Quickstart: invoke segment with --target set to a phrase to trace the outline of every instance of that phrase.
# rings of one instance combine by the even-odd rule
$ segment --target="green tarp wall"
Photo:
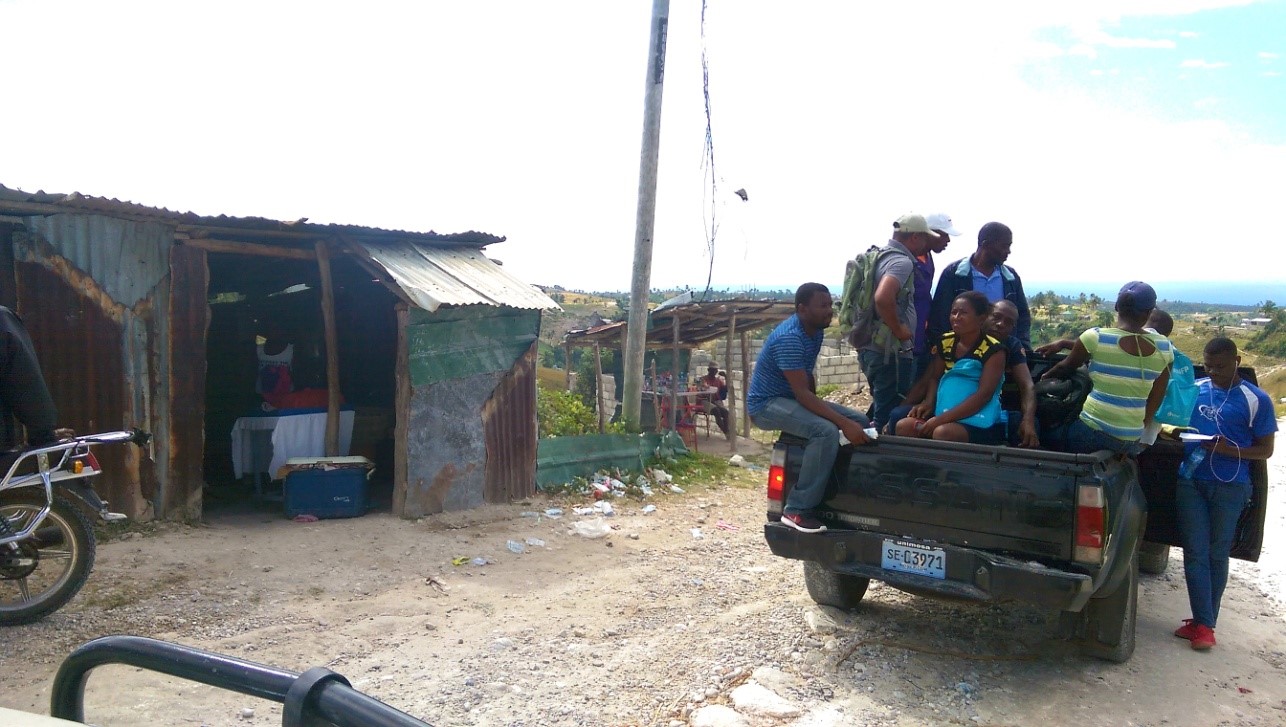
[[[412,385],[418,387],[488,372],[508,371],[537,337],[540,324],[540,311],[482,306],[469,306],[454,308],[444,306],[434,313],[412,308],[408,329],[409,370]]]
[[[686,455],[687,451],[678,435],[672,432],[639,435],[619,434],[597,434],[539,439],[537,461],[537,485],[541,488],[568,482],[577,477],[589,477],[599,470],[616,468],[638,472],[652,459],[664,439],[666,447],[675,455]]]

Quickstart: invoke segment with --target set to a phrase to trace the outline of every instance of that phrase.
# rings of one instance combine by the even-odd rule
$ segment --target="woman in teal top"
[[[965,291],[953,300],[950,312],[951,332],[944,334],[932,350],[933,358],[926,376],[928,381],[924,400],[912,407],[908,415],[896,424],[897,435],[982,444],[1001,444],[1004,440],[1004,427],[998,427],[999,404],[998,397],[1006,366],[1007,349],[1001,342],[983,331],[983,326],[991,310],[991,305],[984,294],[977,291]]]

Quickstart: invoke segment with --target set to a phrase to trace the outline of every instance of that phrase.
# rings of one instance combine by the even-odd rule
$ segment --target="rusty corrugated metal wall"
[[[98,448],[106,470],[96,485],[114,508],[145,520],[154,515],[152,502],[167,473],[155,463],[169,461],[169,325],[169,255],[174,231],[166,225],[83,215],[56,215],[24,219],[25,230],[12,235],[18,310],[27,323],[63,423],[84,432],[140,427],[159,434],[147,451],[125,446]]]
[[[484,405],[482,415],[486,438],[486,458],[484,488],[484,500],[489,503],[507,503],[535,495],[536,488],[536,470],[538,437],[536,414],[536,381],[537,343],[532,343],[531,347],[515,364],[513,368],[500,382]]]
[[[395,492],[395,501],[402,504],[398,516],[409,517],[475,507],[488,502],[510,502],[509,492],[534,492],[536,447],[535,400],[535,350],[540,322],[539,311],[476,305],[456,308],[444,306],[434,313],[411,309],[406,329],[409,396],[405,410],[398,413],[406,438],[406,479],[403,491]]]

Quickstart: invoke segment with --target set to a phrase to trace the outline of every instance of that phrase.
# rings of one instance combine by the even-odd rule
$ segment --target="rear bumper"
[[[994,602],[1015,601],[1066,611],[1081,611],[1093,593],[1094,583],[1090,575],[1051,568],[1034,562],[1026,562],[977,550],[936,543],[926,545],[943,549],[946,554],[945,579],[887,570],[880,566],[885,539],[903,539],[895,536],[858,530],[830,530],[820,533],[803,533],[775,521],[765,524],[765,539],[776,556],[819,563],[838,573],[880,580],[895,586],[973,600]]]

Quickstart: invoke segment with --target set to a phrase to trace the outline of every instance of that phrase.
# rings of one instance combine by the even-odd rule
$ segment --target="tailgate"
[[[1071,560],[1076,512],[1076,485],[1080,480],[1098,481],[1106,457],[930,441],[889,436],[880,438],[872,447],[842,447],[824,504],[841,521],[853,527],[918,539],[1059,560]]]

